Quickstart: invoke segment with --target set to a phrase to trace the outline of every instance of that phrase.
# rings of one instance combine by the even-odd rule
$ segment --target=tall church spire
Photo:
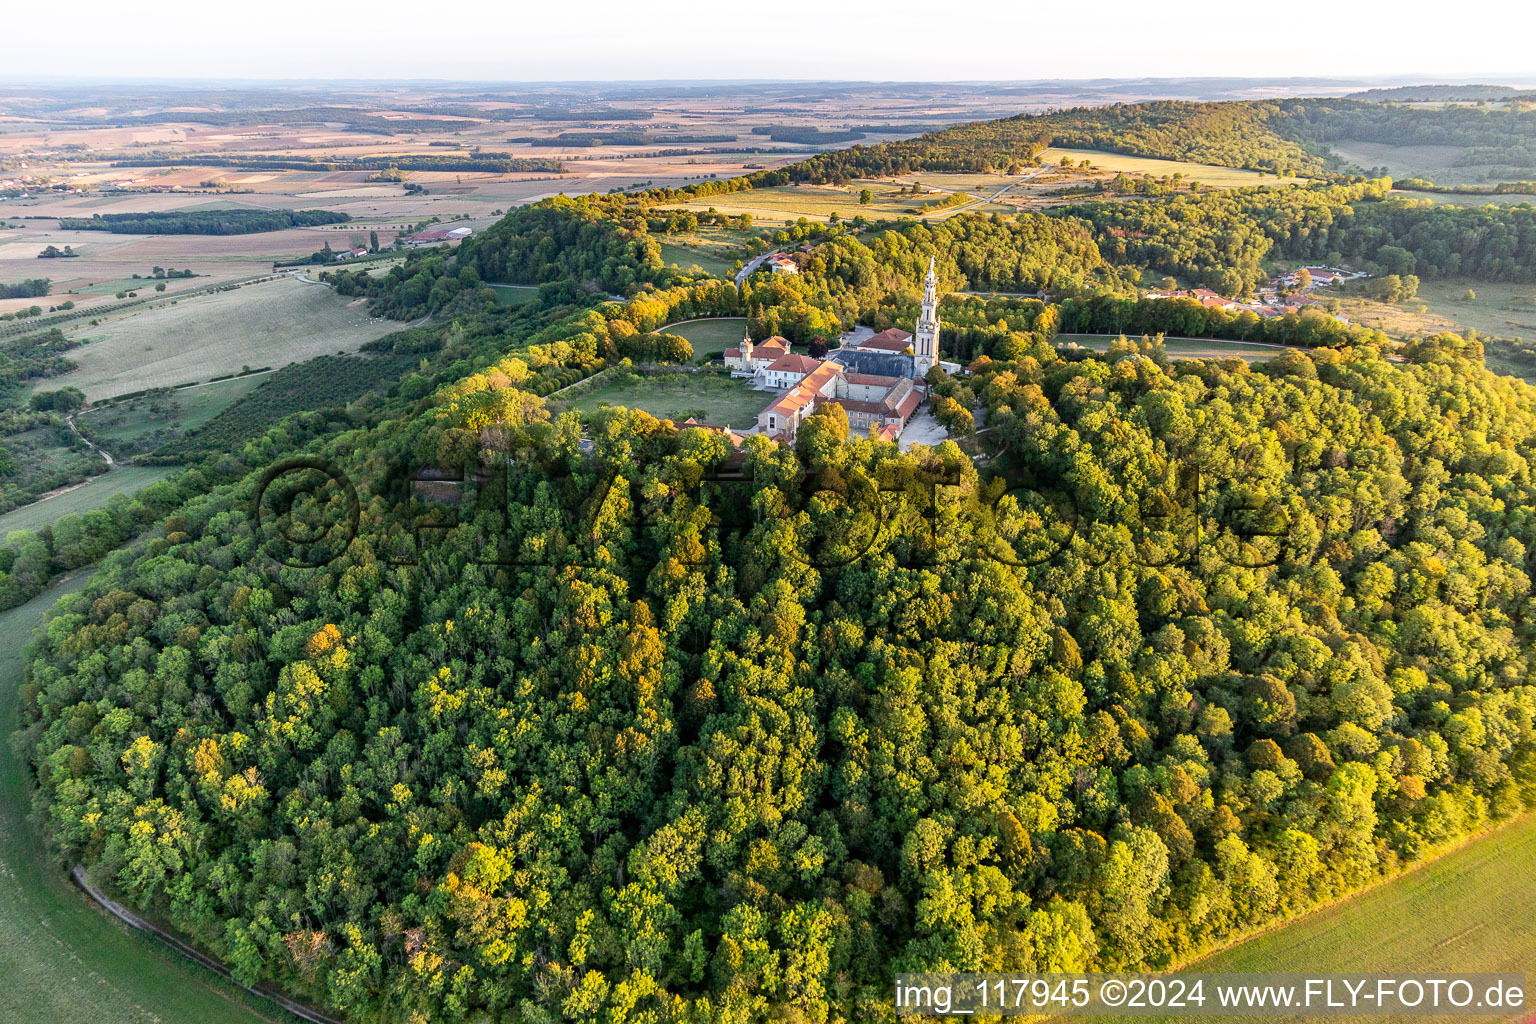
[[[913,348],[915,359],[915,372],[917,376],[922,376],[937,363],[939,324],[935,259],[931,254],[929,268],[924,280],[924,293],[920,315],[915,326]]]

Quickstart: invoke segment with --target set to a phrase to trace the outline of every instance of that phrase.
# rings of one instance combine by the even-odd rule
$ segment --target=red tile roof
[[[794,372],[802,374],[809,374],[819,366],[822,361],[809,356],[797,354],[787,354],[780,357],[764,369],[770,372]]]
[[[825,361],[763,411],[790,418],[798,411],[813,404],[820,397],[820,389],[841,372],[842,366],[834,362]]]

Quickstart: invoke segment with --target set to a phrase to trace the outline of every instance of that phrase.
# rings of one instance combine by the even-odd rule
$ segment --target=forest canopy
[[[1404,344],[1316,315],[1256,324],[1190,303],[1135,299],[1141,269],[1166,268],[1240,292],[1272,253],[1367,252],[1444,271],[1452,256],[1521,271],[1529,210],[1440,211],[1384,199],[1386,181],[1076,205],[1059,213],[821,229],[796,275],[733,283],[664,266],[644,196],[559,198],[523,207],[454,250],[421,251],[377,278],[337,271],[335,287],[399,318],[435,318],[370,345],[402,366],[397,383],[336,408],[298,414],[130,504],[0,549],[0,592],[102,557],[87,588],[62,600],[35,649],[21,697],[37,813],[63,855],[124,901],[176,927],[232,969],[359,1021],[821,1022],[882,1017],[895,970],[1159,970],[1348,894],[1536,804],[1536,560],[1536,389],[1487,370],[1476,338],[1444,334]],[[1046,291],[1051,299],[947,297],[945,347],[968,372],[924,381],[957,434],[982,412],[987,436],[912,448],[853,434],[832,405],[808,418],[792,446],[751,436],[739,451],[719,435],[622,408],[562,413],[555,393],[606,368],[694,355],[666,326],[695,317],[743,316],[752,335],[826,340],[849,323],[908,324],[930,256],[946,290]],[[1189,329],[1305,345],[1261,362],[1171,359],[1154,332]],[[61,336],[8,351],[14,385],[59,366]],[[1065,329],[1148,332],[1099,354],[1055,348]],[[537,300],[509,311],[490,302],[484,282],[538,284]],[[120,551],[102,553],[159,516],[163,523]]]

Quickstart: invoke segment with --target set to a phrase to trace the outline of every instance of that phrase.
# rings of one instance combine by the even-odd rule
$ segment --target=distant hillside
[[[1484,99],[1509,99],[1517,92],[1513,87],[1475,84],[1470,85],[1420,85],[1373,89],[1351,94],[1347,98],[1375,102],[1469,102]]]

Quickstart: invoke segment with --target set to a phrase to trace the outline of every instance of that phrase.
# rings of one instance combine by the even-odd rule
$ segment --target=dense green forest
[[[378,279],[338,270],[330,280],[394,317],[434,319],[370,345],[398,365],[398,380],[195,453],[196,465],[100,520],[18,537],[0,551],[0,597],[33,591],[62,566],[103,559],[88,588],[63,600],[34,654],[21,699],[38,812],[62,854],[128,903],[178,928],[232,967],[357,1021],[592,1021],[690,1024],[884,1019],[895,970],[1081,971],[1164,967],[1353,891],[1536,803],[1536,598],[1536,389],[1485,369],[1477,340],[1448,334],[1402,343],[1316,315],[1255,323],[1194,304],[1135,299],[1142,271],[1178,272],[1240,292],[1273,256],[1337,252],[1444,274],[1453,254],[1476,265],[1530,267],[1528,207],[1451,211],[1388,200],[1381,181],[1084,204],[1054,214],[785,229],[815,242],[799,274],[730,282],[666,268],[648,223],[661,194],[553,199],[522,208],[455,249],[418,252]],[[981,409],[987,434],[912,451],[851,433],[835,404],[811,416],[792,447],[751,436],[743,447],[624,408],[560,414],[548,396],[611,365],[692,358],[666,325],[699,316],[745,316],[752,334],[824,340],[851,323],[909,324],[930,255],[946,290],[1046,291],[1051,299],[946,297],[944,346],[969,373],[929,375],[936,413],[963,434]],[[1156,337],[1065,355],[1052,342],[1063,329],[1251,337],[1309,347],[1260,362],[1170,359]],[[505,310],[483,284],[538,284],[536,300]]]
[[[1275,131],[1267,122],[1279,112],[1268,104],[1167,101],[1069,109],[1045,114],[1024,114],[1000,120],[962,124],[916,138],[823,153],[785,169],[757,173],[752,180],[759,185],[788,181],[845,182],[860,177],[881,177],[924,171],[1019,173],[1052,144],[1289,173],[1321,173],[1326,169],[1324,159]]]
[[[958,125],[916,138],[818,154],[801,163],[735,180],[757,186],[803,181],[842,183],[861,177],[885,177],[924,171],[1019,173],[1051,145],[1091,149],[1296,175],[1331,177],[1350,169],[1328,150],[1328,143],[1347,140],[1404,145],[1467,146],[1459,165],[1498,165],[1522,177],[1536,162],[1536,103],[1514,102],[1496,107],[1454,106],[1423,108],[1353,99],[1289,99],[1285,100],[1213,102],[1163,101],[1075,108]]]
[[[809,1019],[876,1013],[894,967],[1033,970],[1158,966],[1361,885],[1443,842],[1536,802],[1528,581],[1535,433],[1529,388],[1489,374],[1461,342],[1439,338],[1394,365],[1369,346],[1280,359],[1266,367],[1165,367],[1140,352],[1064,364],[1042,343],[983,368],[975,385],[1011,444],[1006,474],[981,476],[958,449],[903,455],[886,443],[845,441],[846,424],[818,414],[794,450],[749,441],[749,486],[708,482],[729,452],[720,439],[617,411],[594,422],[595,458],[577,455],[577,424],[519,388],[521,356],[443,390],[400,419],[336,435],[317,450],[361,483],[359,530],[318,569],[283,567],[247,514],[257,476],[186,504],[162,537],[120,556],[51,625],[25,693],[41,801],[56,840],[134,903],[177,922],[248,978],[265,976],[360,1019],[462,1020],[481,1012],[547,1019],[600,1012],[611,1019],[770,1019],[793,1005]],[[394,484],[421,455],[492,473],[453,527]],[[1244,508],[1281,518],[1284,530],[1241,525]],[[1206,483],[1182,505],[1181,480],[1198,468]]]
[[[78,218],[60,218],[59,227],[66,230],[97,230],[115,233],[160,234],[235,235],[348,222],[352,218],[347,213],[319,210],[271,210],[243,209],[162,211],[96,215]]]

